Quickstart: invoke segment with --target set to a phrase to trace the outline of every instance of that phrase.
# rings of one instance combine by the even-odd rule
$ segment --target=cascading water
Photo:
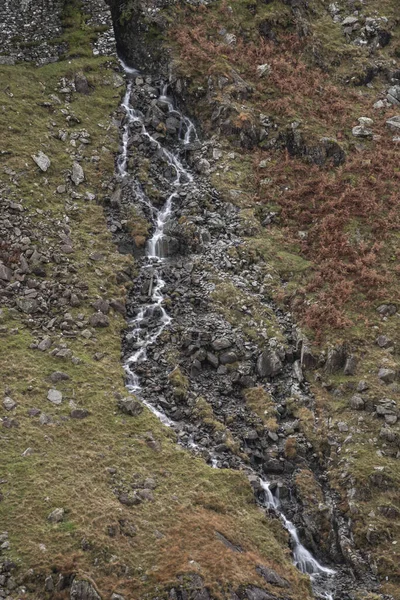
[[[169,195],[162,209],[157,209],[149,200],[136,180],[129,181],[136,197],[148,210],[154,226],[154,231],[147,244],[145,258],[142,269],[151,273],[149,290],[150,302],[140,306],[135,317],[129,321],[129,336],[133,343],[134,350],[125,363],[124,368],[127,375],[127,388],[134,393],[138,393],[141,389],[139,378],[135,369],[146,360],[148,347],[153,346],[166,327],[170,324],[171,318],[163,307],[163,289],[165,285],[162,275],[163,264],[168,255],[168,250],[165,230],[171,216],[174,202],[179,198],[179,192],[189,185],[195,185],[193,176],[183,165],[179,157],[160,144],[146,129],[144,116],[140,111],[133,108],[130,101],[133,84],[132,77],[138,75],[138,71],[127,66],[120,61],[128,77],[127,89],[122,104],[126,116],[122,138],[122,148],[118,163],[118,170],[122,179],[128,178],[128,151],[131,126],[140,129],[142,137],[148,140],[154,150],[160,152],[168,165],[176,173],[172,184],[176,190]],[[291,537],[294,564],[302,572],[309,575],[313,583],[315,593],[326,600],[333,600],[333,596],[326,591],[330,586],[335,571],[321,565],[301,543],[295,526],[286,517],[280,509],[279,499],[272,494],[269,482],[259,480],[264,493],[264,506],[276,514]],[[158,100],[166,104],[170,115],[175,113],[179,116],[181,124],[179,139],[183,149],[198,140],[196,129],[192,121],[178,112],[167,94],[167,86],[163,85]],[[145,400],[141,400],[164,425],[173,426],[174,422],[161,411]],[[218,459],[212,454],[211,463],[214,468],[218,468]],[[195,449],[199,447],[191,440],[187,446]],[[151,328],[144,326],[150,319],[155,325]]]

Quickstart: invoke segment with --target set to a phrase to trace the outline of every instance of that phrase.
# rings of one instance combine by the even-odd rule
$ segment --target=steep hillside
[[[16,7],[6,0],[0,8],[0,132],[0,362],[3,397],[0,407],[0,598],[24,598],[212,600],[400,599],[400,456],[399,273],[400,14],[397,0],[323,0],[176,2],[102,0],[21,2]]]

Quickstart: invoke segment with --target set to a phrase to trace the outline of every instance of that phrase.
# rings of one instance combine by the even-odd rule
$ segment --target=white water
[[[130,338],[135,340],[135,350],[126,361],[124,367],[128,380],[127,387],[132,393],[140,392],[141,388],[139,378],[135,371],[136,366],[146,361],[148,348],[152,346],[172,320],[163,307],[163,290],[165,283],[162,277],[162,266],[167,254],[165,250],[165,229],[171,214],[174,200],[178,199],[178,192],[181,187],[193,182],[193,176],[184,167],[178,157],[163,147],[145,128],[143,114],[132,107],[130,101],[133,85],[130,80],[122,104],[126,114],[126,119],[123,130],[121,154],[118,163],[118,170],[122,178],[128,177],[128,151],[130,128],[137,123],[143,137],[147,138],[154,148],[160,151],[168,164],[176,173],[173,183],[176,190],[167,199],[163,207],[159,210],[152,205],[137,182],[132,179],[132,187],[138,200],[149,210],[154,226],[154,232],[147,245],[144,269],[151,269],[150,289],[149,290],[150,302],[142,306],[135,317],[129,321]],[[301,543],[296,529],[293,523],[287,519],[280,509],[279,499],[273,495],[268,482],[260,480],[265,495],[264,506],[276,513],[291,537],[294,564],[300,571],[309,575],[312,581],[318,581],[318,577],[331,578],[336,572],[321,565]],[[179,137],[183,147],[199,140],[194,124],[186,117],[180,115],[167,95],[167,85],[162,90],[159,99],[167,103],[169,113],[174,112],[178,114],[183,125]],[[142,403],[166,426],[173,426],[174,422],[143,398]],[[138,75],[138,71],[128,67],[121,61],[124,71],[131,76]],[[149,320],[158,321],[156,326],[149,330],[142,325]],[[218,458],[213,454],[211,458],[212,468],[218,468]],[[334,600],[330,593],[322,592],[319,596],[327,600]],[[199,448],[190,438],[188,447]]]

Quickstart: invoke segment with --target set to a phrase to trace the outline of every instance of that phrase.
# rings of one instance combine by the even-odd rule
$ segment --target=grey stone
[[[273,377],[278,374],[282,371],[283,367],[282,363],[276,352],[267,349],[260,355],[259,355],[256,366],[257,372],[260,377]]]
[[[77,408],[78,409],[73,409],[70,414],[70,417],[73,419],[84,419],[88,417],[90,413],[89,412],[87,409]]]
[[[65,513],[65,509],[63,508],[56,508],[49,514],[47,518],[49,522],[54,523],[58,523],[63,521],[64,519]]]
[[[93,586],[88,580],[80,579],[75,578],[71,586],[70,593],[70,600],[101,600],[101,598]]]
[[[366,381],[362,380],[358,382],[357,388],[357,392],[363,392],[369,389],[369,385]]]
[[[364,126],[360,125],[359,126],[355,126],[352,130],[352,132],[353,136],[358,137],[372,137],[373,135],[373,131]]]
[[[71,179],[76,186],[82,183],[85,179],[85,177],[83,169],[79,163],[78,162],[74,162],[72,168],[72,170]]]
[[[378,374],[379,379],[380,379],[386,383],[393,383],[396,377],[396,372],[392,369],[384,368],[380,368]]]
[[[329,349],[325,369],[327,373],[332,374],[336,373],[344,367],[347,359],[347,352],[345,346],[339,344],[339,345]]]
[[[21,311],[27,314],[31,314],[37,312],[38,308],[38,303],[36,299],[30,298],[17,298],[16,302]]]
[[[386,123],[387,126],[396,133],[399,133],[400,131],[400,115],[398,115],[393,117],[392,117],[387,120]]]
[[[400,85],[394,85],[388,89],[387,95],[387,99],[391,104],[395,104],[396,105],[400,104]]]
[[[4,281],[11,281],[13,274],[12,270],[4,265],[5,264],[0,263],[0,279]]]
[[[376,340],[377,345],[382,348],[386,348],[392,344],[391,340],[385,335],[380,335]]]
[[[94,327],[108,327],[109,325],[109,321],[108,317],[104,314],[100,312],[97,312],[91,316],[89,320],[90,324]]]
[[[355,410],[364,410],[365,406],[365,403],[363,398],[359,395],[353,395],[350,399],[349,403],[351,408]]]
[[[38,350],[42,351],[43,352],[47,350],[51,347],[52,343],[50,337],[46,336],[38,345]]]
[[[32,158],[39,168],[44,172],[46,172],[49,168],[51,166],[51,162],[48,156],[41,151],[39,151],[37,155],[32,155]]]
[[[17,405],[17,404],[13,399],[9,397],[5,397],[3,401],[3,406],[5,410],[10,411],[14,409]]]
[[[351,27],[358,23],[358,17],[352,16],[347,16],[342,22],[342,26],[347,27]]]
[[[233,351],[229,351],[222,353],[219,357],[220,363],[223,365],[235,363],[238,359],[238,358],[237,354]]]
[[[45,580],[45,591],[49,593],[53,592],[55,588],[53,579],[51,575],[49,575]]]
[[[226,338],[218,338],[213,341],[211,345],[214,350],[218,351],[229,348],[232,346],[231,342]]]
[[[50,389],[47,395],[47,399],[51,402],[56,405],[60,405],[62,403],[62,399],[63,397],[61,392],[55,389]]]
[[[344,374],[347,376],[351,376],[355,374],[357,364],[357,360],[355,356],[354,355],[350,355],[346,360],[344,368]]]
[[[56,371],[51,374],[50,379],[53,383],[56,383],[63,380],[68,380],[70,379],[69,375],[63,372],[59,371]]]
[[[378,313],[383,316],[392,316],[396,314],[397,310],[397,306],[395,304],[389,303],[391,304],[383,304],[378,307],[377,310]]]
[[[301,367],[304,369],[313,369],[315,368],[317,364],[317,360],[313,354],[309,345],[303,341],[301,349],[301,358],[300,356]]]
[[[278,587],[284,588],[289,586],[288,582],[277,574],[274,570],[262,565],[258,565],[256,568],[257,573],[263,577],[267,582]]]
[[[132,396],[127,397],[119,400],[117,404],[119,408],[122,412],[131,416],[138,416],[143,410],[143,405],[136,398]]]
[[[78,72],[75,76],[75,80],[74,80],[76,92],[81,94],[88,95],[90,92],[88,81],[86,77],[83,73],[84,72]]]

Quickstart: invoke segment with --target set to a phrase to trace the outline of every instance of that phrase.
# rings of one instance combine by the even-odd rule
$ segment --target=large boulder
[[[257,372],[260,377],[273,377],[280,373],[283,369],[283,365],[279,357],[276,352],[268,349],[263,351],[263,352],[258,358],[256,366]]]

